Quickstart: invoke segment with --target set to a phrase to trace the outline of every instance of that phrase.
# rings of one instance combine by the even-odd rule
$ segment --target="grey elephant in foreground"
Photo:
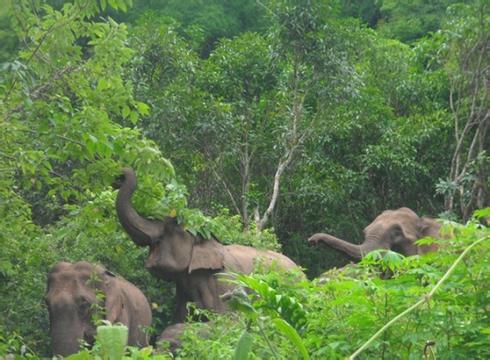
[[[187,316],[187,302],[194,302],[198,307],[221,313],[227,309],[220,295],[230,290],[232,286],[222,281],[218,281],[218,274],[229,271],[248,274],[254,269],[254,261],[261,258],[265,264],[275,263],[279,268],[286,269],[297,268],[296,264],[287,257],[279,253],[271,251],[261,251],[251,247],[236,245],[224,245],[215,239],[206,239],[190,234],[175,218],[166,217],[162,220],[153,220],[145,218],[139,215],[132,205],[131,199],[137,185],[136,175],[132,169],[124,168],[121,175],[114,182],[113,187],[119,190],[116,201],[116,210],[122,226],[136,245],[149,248],[149,255],[145,264],[146,268],[155,276],[176,283],[176,307],[173,314],[173,322],[183,322]]]
[[[441,225],[431,218],[423,217],[419,217],[413,210],[403,207],[396,210],[387,210],[382,213],[370,224],[364,230],[364,242],[359,245],[340,239],[328,234],[320,233],[316,233],[307,240],[310,244],[315,245],[321,242],[344,253],[353,258],[359,260],[365,255],[371,251],[381,249],[396,251],[406,256],[421,254],[431,251],[438,250],[435,244],[419,246],[415,243],[418,239],[429,236],[435,238],[440,238],[440,231]]]
[[[105,319],[113,323],[120,323],[128,327],[128,344],[134,346],[148,346],[148,340],[143,328],[150,326],[152,318],[150,306],[144,294],[134,285],[122,278],[111,273],[102,266],[82,261],[74,263],[62,262],[55,265],[48,274],[46,301],[48,307],[50,324],[51,350],[53,355],[67,356],[78,351],[82,340],[90,344],[93,343],[96,330],[91,318],[97,305],[104,307]],[[104,303],[100,305],[95,292],[100,292],[104,294]]]

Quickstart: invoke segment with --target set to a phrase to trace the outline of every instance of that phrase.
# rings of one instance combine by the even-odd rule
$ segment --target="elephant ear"
[[[393,240],[395,245],[406,245],[413,242],[417,239],[417,230],[415,227],[405,223],[399,222],[401,223],[396,223],[391,226],[388,231],[390,235]]]
[[[441,238],[440,231],[441,225],[433,219],[425,217],[422,217],[421,219],[419,231],[421,232],[419,238],[428,237],[432,237],[437,239]],[[431,251],[435,251],[439,248],[437,244],[429,244],[427,245],[423,245],[418,247],[418,253],[423,254]]]
[[[420,228],[420,236],[418,237],[425,237],[430,236],[436,238],[440,238],[440,230],[441,226],[438,222],[431,218],[426,217],[422,217],[421,219]]]
[[[205,240],[199,238],[197,242],[193,245],[191,259],[189,266],[188,272],[190,273],[195,270],[201,269],[205,269],[218,270],[224,268],[224,260],[223,247],[220,243],[213,239]]]
[[[113,273],[109,271],[105,271],[104,276],[105,303],[106,316],[106,320],[108,320],[113,324],[119,322],[125,323],[122,318],[124,305],[123,302],[123,298],[120,287],[117,282],[117,277]]]

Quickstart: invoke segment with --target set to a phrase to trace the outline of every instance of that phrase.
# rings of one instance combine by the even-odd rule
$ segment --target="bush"
[[[490,229],[482,228],[475,219],[465,226],[451,225],[447,229],[456,236],[452,240],[442,240],[439,252],[418,256],[407,257],[399,256],[371,257],[359,264],[327,272],[321,277],[312,281],[291,281],[290,277],[273,272],[239,276],[238,281],[253,290],[245,297],[237,295],[239,313],[213,318],[212,330],[207,339],[198,339],[194,330],[190,329],[177,358],[185,359],[190,358],[211,359],[219,357],[232,357],[237,347],[243,347],[239,339],[246,331],[250,347],[247,359],[277,358],[282,359],[304,358],[290,330],[289,335],[275,326],[274,318],[286,321],[297,334],[312,359],[343,359],[353,353],[386,323],[424,297],[432,289],[465,249],[478,242],[465,256],[432,296],[401,318],[378,337],[365,350],[363,356],[367,358],[390,358],[417,359],[432,355],[441,358],[464,358],[481,359],[490,357],[490,351],[487,345],[489,316],[486,308],[490,300],[489,284],[490,268],[486,258],[490,247]],[[391,277],[386,278],[386,269],[391,271]]]

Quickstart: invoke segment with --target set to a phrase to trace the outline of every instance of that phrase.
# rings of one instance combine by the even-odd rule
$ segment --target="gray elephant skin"
[[[184,332],[190,323],[178,323],[167,326],[157,339],[156,342],[156,346],[159,352],[163,353],[167,353],[169,352],[175,354],[177,349],[181,347],[182,342],[181,339]],[[206,325],[197,331],[197,335],[202,339],[208,337],[210,333],[212,322],[208,322],[203,324]]]
[[[364,230],[364,241],[360,246],[328,234],[322,233],[316,233],[307,240],[311,245],[315,245],[321,242],[348,255],[352,258],[359,260],[370,251],[382,249],[390,250],[398,252],[406,256],[415,255],[437,250],[437,246],[435,244],[420,246],[414,244],[418,239],[429,236],[435,238],[440,238],[440,229],[441,225],[431,218],[425,217],[420,217],[412,210],[406,207],[404,207],[394,210],[387,210],[382,213],[370,224]]]
[[[164,352],[168,352],[175,353],[177,349],[181,346],[181,337],[185,329],[186,323],[177,323],[167,326],[157,339],[156,342],[157,348],[162,348],[164,343],[167,346]]]
[[[75,353],[79,350],[81,339],[92,345],[97,328],[91,322],[94,309],[94,304],[99,302],[96,297],[96,290],[104,294],[104,303],[98,304],[104,308],[105,318],[112,323],[120,323],[128,326],[128,344],[134,346],[148,346],[148,340],[143,328],[150,326],[152,318],[150,305],[142,292],[134,285],[122,278],[113,274],[100,265],[95,265],[83,261],[75,263],[61,262],[55,265],[48,274],[46,301],[48,307],[50,324],[51,350],[53,355],[66,356]]]
[[[166,217],[162,220],[152,220],[140,216],[134,208],[131,201],[132,196],[137,186],[137,179],[134,171],[129,168],[123,168],[122,173],[113,184],[114,189],[119,189],[116,201],[116,210],[122,226],[136,245],[149,248],[149,255],[145,263],[146,268],[155,276],[176,283],[176,307],[173,314],[173,322],[183,322],[187,316],[187,302],[194,302],[198,307],[211,310],[220,313],[226,311],[226,306],[220,296],[233,287],[218,279],[217,274],[228,271],[248,274],[254,269],[254,259],[263,258],[266,265],[273,262],[283,269],[297,268],[296,264],[286,256],[272,251],[260,251],[254,248],[240,245],[223,245],[214,238],[206,239],[193,235],[187,231],[173,217]]]

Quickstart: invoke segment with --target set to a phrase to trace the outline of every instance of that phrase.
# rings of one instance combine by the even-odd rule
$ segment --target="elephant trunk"
[[[80,347],[80,342],[84,336],[83,327],[79,320],[69,318],[59,315],[51,319],[50,336],[51,334],[51,350],[53,356],[57,355],[66,356],[78,352]]]
[[[328,234],[318,233],[311,237],[317,241],[321,241],[329,246],[345,253],[351,257],[358,260],[362,259],[363,256],[369,252],[379,248],[373,241],[366,241],[362,244],[358,245],[351,243]]]
[[[120,187],[116,200],[116,210],[120,221],[124,229],[135,243],[137,246],[150,246],[152,243],[152,239],[161,233],[161,229],[157,223],[140,216],[134,208],[131,201],[132,196],[137,186],[137,181],[136,176],[133,170],[128,168],[123,169],[124,179]]]

